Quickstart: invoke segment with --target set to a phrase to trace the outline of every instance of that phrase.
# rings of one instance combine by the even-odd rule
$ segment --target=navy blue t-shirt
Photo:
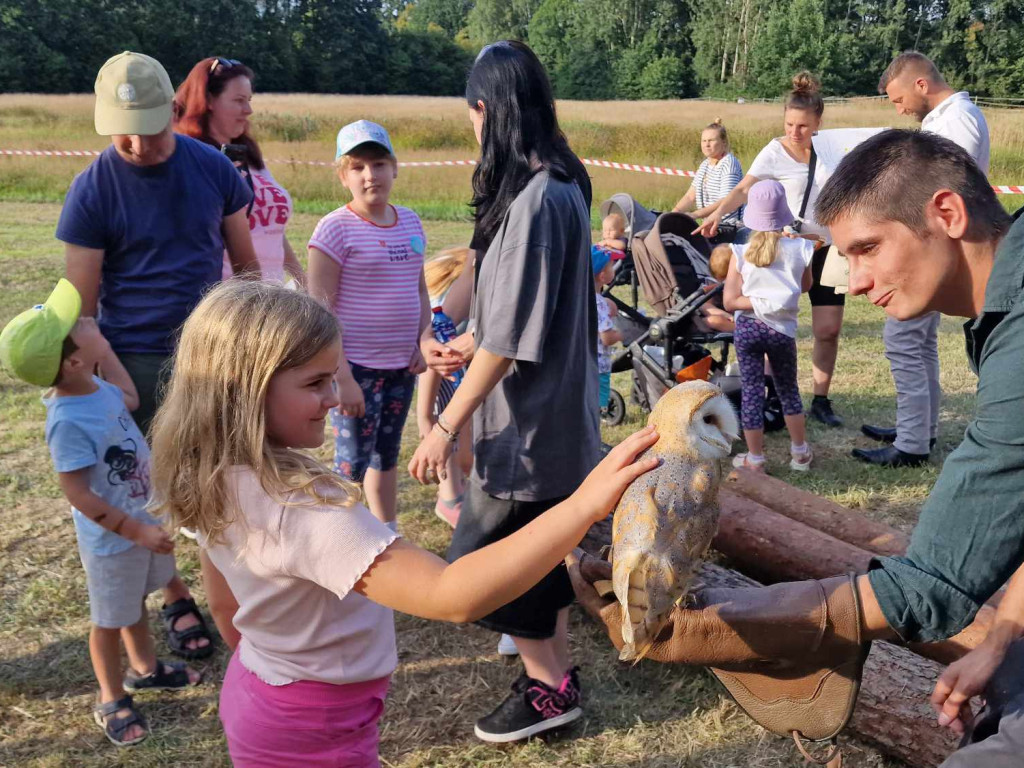
[[[117,353],[169,354],[173,348],[177,331],[208,287],[221,279],[224,245],[221,229],[224,218],[247,206],[253,194],[233,164],[213,147],[188,137],[176,134],[176,149],[168,160],[156,166],[140,167],[123,160],[111,145],[71,183],[57,226],[56,237],[63,242],[104,251],[98,310],[99,327]]]

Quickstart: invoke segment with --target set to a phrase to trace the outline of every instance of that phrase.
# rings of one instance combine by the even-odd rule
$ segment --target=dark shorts
[[[826,245],[815,250],[812,259],[812,275],[813,279],[812,286],[808,294],[812,306],[845,306],[846,293],[837,293],[834,288],[821,285],[821,279],[829,246]]]
[[[147,438],[151,422],[162,400],[164,391],[172,372],[172,357],[168,355],[153,354],[119,353],[118,358],[129,374],[138,391],[140,402],[139,407],[131,413],[140,430]]]
[[[353,376],[363,392],[365,404],[365,415],[361,418],[343,416],[338,409],[331,410],[331,422],[335,439],[334,471],[349,479],[361,484],[368,468],[383,472],[391,470],[396,466],[400,450],[402,433],[412,398],[416,378],[408,369],[388,370],[373,369],[350,363]]]
[[[500,499],[489,495],[482,490],[477,482],[471,480],[466,488],[461,512],[447,554],[449,562],[497,541],[515,532],[566,498],[562,497],[541,501],[521,501]],[[490,630],[528,639],[545,639],[554,636],[558,611],[573,603],[574,595],[565,567],[561,564],[523,595],[476,622],[480,626]]]

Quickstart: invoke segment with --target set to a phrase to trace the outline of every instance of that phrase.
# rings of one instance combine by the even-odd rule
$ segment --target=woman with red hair
[[[244,148],[240,164],[247,170],[253,186],[254,200],[249,216],[250,232],[264,279],[284,281],[286,271],[300,285],[305,286],[305,277],[301,266],[284,232],[292,211],[291,196],[273,177],[266,167],[258,144],[249,132],[253,71],[237,60],[211,56],[198,62],[176,92],[174,103],[174,130],[219,148],[228,144],[239,145]],[[234,274],[230,263],[225,257],[223,275],[225,279]]]

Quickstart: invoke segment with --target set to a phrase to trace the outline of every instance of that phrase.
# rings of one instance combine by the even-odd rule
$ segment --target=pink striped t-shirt
[[[309,243],[335,261],[341,268],[333,310],[341,325],[346,360],[362,366],[382,370],[394,370],[408,367],[418,343],[421,314],[419,287],[422,278],[426,240],[421,221],[415,213],[407,208],[392,206],[396,214],[396,223],[388,227],[379,226],[359,216],[347,205],[326,215],[317,225]]]

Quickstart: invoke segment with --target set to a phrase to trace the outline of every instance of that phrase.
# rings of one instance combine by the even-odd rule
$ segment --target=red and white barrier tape
[[[595,159],[583,158],[582,162],[586,165],[610,169],[679,177],[694,177],[696,172],[680,169],[625,163]],[[0,150],[0,156],[90,157],[99,155],[100,151],[84,150]],[[476,166],[476,160],[445,160],[443,161],[406,161],[397,163],[401,167],[441,167]],[[314,161],[267,159],[271,163],[328,167],[333,164],[323,161]],[[993,185],[993,190],[999,194],[1007,194],[1024,195],[1024,185]]]

